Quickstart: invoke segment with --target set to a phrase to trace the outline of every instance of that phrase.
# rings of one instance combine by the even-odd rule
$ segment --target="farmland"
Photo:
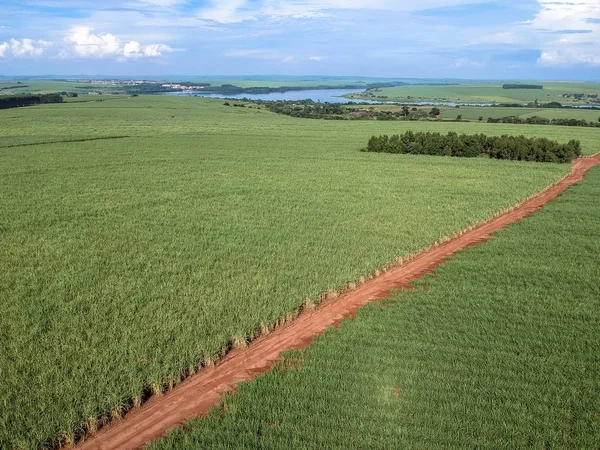
[[[375,97],[387,100],[404,102],[411,101],[443,101],[469,103],[524,103],[538,101],[542,103],[558,102],[564,104],[583,105],[587,102],[563,95],[576,94],[595,95],[600,94],[600,85],[596,83],[570,82],[566,83],[560,82],[539,82],[545,89],[503,89],[503,82],[489,82],[487,83],[469,83],[441,86],[418,86],[414,85],[376,89],[369,95],[356,94],[348,97],[361,98],[370,98]]]
[[[442,119],[454,120],[459,114],[463,120],[478,120],[480,116],[486,121],[489,117],[498,118],[510,116],[523,117],[539,116],[551,119],[568,118],[580,119],[590,121],[597,121],[600,117],[600,110],[580,109],[571,108],[567,109],[555,108],[535,108],[521,107],[517,108],[485,106],[486,107],[468,106],[461,106],[458,108],[450,106],[438,106]],[[363,108],[372,108],[376,111],[401,111],[401,107],[397,105],[371,105]],[[409,106],[429,112],[432,107],[431,105],[421,106]],[[350,109],[356,106],[349,106]]]
[[[333,88],[350,85],[359,88],[365,88],[374,83],[408,83],[431,84],[432,80],[397,80],[385,78],[347,77],[282,77],[271,76],[267,77],[216,77],[185,77],[177,78],[167,77],[163,79],[153,78],[145,81],[159,85],[166,82],[207,84],[213,87],[217,87],[225,85],[232,85],[242,88],[306,88],[327,86]],[[51,93],[64,91],[73,92],[84,95],[90,92],[106,94],[123,94],[128,87],[134,87],[127,84],[129,80],[122,78],[114,80],[45,80],[29,79],[0,81],[0,94]]]
[[[237,395],[229,396],[206,418],[196,419],[149,447],[154,450],[210,448],[432,448],[596,448],[600,439],[598,382],[600,375],[597,354],[600,315],[599,256],[600,167],[594,168],[585,179],[536,214],[497,233],[491,241],[463,252],[417,283],[417,290],[399,292],[383,303],[372,304],[360,311],[355,319],[342,322],[340,329],[331,328],[311,346],[301,351],[288,352],[269,374],[239,386]]]
[[[7,352],[0,353],[0,369],[4,382],[0,388],[0,447],[35,448],[51,437],[72,438],[82,420],[110,413],[115,416],[146,391],[157,391],[203,360],[213,359],[233,340],[244,340],[263,324],[268,325],[330,289],[335,290],[407,254],[517,202],[565,175],[568,166],[482,159],[461,160],[428,156],[367,154],[359,151],[372,135],[406,130],[544,136],[563,142],[578,138],[585,154],[595,154],[600,130],[473,123],[406,123],[309,121],[276,115],[258,107],[230,108],[214,100],[144,96],[97,101],[49,105],[0,111],[0,295],[4,308],[0,328]]]
[[[586,120],[590,122],[597,122],[600,117],[600,110],[578,109],[528,108],[479,107],[469,107],[461,106],[460,108],[446,107],[440,107],[442,118],[447,119],[454,119],[460,114],[464,120],[478,120],[481,116],[485,122],[489,117],[496,118],[514,116],[524,118],[535,116],[545,117],[551,119],[560,119],[564,118]]]

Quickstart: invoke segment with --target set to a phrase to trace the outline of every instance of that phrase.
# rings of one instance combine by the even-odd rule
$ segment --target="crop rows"
[[[239,386],[236,394],[228,397],[205,418],[196,419],[150,446],[151,450],[210,448],[304,448],[308,449],[377,448],[435,449],[458,448],[595,448],[600,440],[598,423],[600,367],[596,358],[600,334],[597,324],[600,319],[600,242],[595,238],[600,232],[600,166],[590,171],[583,183],[575,186],[534,215],[499,232],[491,241],[464,251],[416,284],[418,289],[391,296],[388,301],[367,306],[352,320],[344,321],[339,329],[330,329],[311,346],[301,351],[288,352],[280,363],[266,375]]]
[[[323,293],[353,282],[400,257],[517,202],[563,176],[569,167],[476,159],[467,161],[406,155],[400,164],[391,164],[395,156],[360,153],[358,144],[374,133],[389,132],[404,128],[370,122],[352,126],[291,119],[255,109],[226,107],[209,100],[138,97],[101,102],[48,105],[0,112],[0,219],[0,297],[3,309],[0,331],[5,351],[0,353],[0,368],[3,380],[0,390],[0,448],[35,448],[52,437],[71,442],[76,434],[120,415],[127,408],[173,384],[202,363],[217,359],[225,349],[297,310],[306,298],[316,301]],[[595,134],[582,138],[584,151],[591,152]],[[561,129],[561,142],[572,138],[571,131]],[[430,124],[418,124],[416,129],[429,129]],[[508,131],[510,126],[493,126]]]

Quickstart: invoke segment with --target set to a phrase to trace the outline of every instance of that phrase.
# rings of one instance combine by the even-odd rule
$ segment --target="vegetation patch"
[[[600,242],[596,238],[600,233],[600,166],[590,171],[581,185],[576,185],[534,215],[499,232],[487,243],[464,250],[417,284],[429,287],[406,292],[386,309],[372,304],[359,311],[355,320],[342,322],[339,330],[331,328],[311,346],[298,353],[301,363],[295,371],[272,371],[238,387],[238,394],[226,398],[227,411],[190,421],[185,429],[174,430],[168,437],[149,446],[150,450],[175,450],[205,448],[298,448],[441,449],[464,448],[493,449],[596,449],[600,440],[600,367],[598,359],[600,308]],[[277,422],[277,429],[268,434],[256,433],[261,424]]]
[[[600,118],[596,121],[588,121],[584,119],[568,118],[554,118],[552,119],[536,115],[528,117],[509,116],[497,118],[488,117],[487,123],[502,123],[519,124],[542,125],[574,126],[593,127],[600,127]]]
[[[543,85],[528,84],[522,84],[519,83],[515,84],[505,84],[503,85],[503,89],[537,89],[541,90],[543,89]]]
[[[159,394],[202,366],[207,366],[235,345],[240,347],[256,333],[266,334],[300,307],[309,311],[323,293],[335,291],[408,254],[521,201],[567,174],[567,165],[405,155],[402,164],[393,164],[396,155],[360,153],[359,145],[374,133],[394,133],[406,124],[371,121],[307,121],[276,115],[262,109],[224,107],[223,101],[165,96],[142,96],[102,102],[67,103],[4,111],[0,116],[1,144],[21,147],[0,149],[0,299],[3,309],[0,321],[2,383],[0,387],[0,448],[36,449],[48,439],[60,437],[65,443],[140,404],[151,393]],[[587,139],[584,148],[595,153],[598,130],[527,126],[525,133],[551,132],[564,142],[577,134]],[[413,129],[451,129],[515,132],[513,125],[411,122]],[[130,135],[121,139],[88,139]]]
[[[445,135],[434,132],[416,132],[408,131],[401,135],[392,135],[372,136],[367,146],[363,151],[369,152],[415,154],[463,157],[476,157],[484,155],[497,159],[566,163],[581,155],[581,145],[579,141],[571,140],[567,143],[563,144],[544,138],[527,138],[523,136],[512,136],[506,135],[489,137],[483,134],[468,135],[451,132]]]
[[[63,97],[59,94],[40,94],[38,95],[20,95],[0,96],[0,110],[18,107],[32,106],[41,104],[58,103],[63,103]]]

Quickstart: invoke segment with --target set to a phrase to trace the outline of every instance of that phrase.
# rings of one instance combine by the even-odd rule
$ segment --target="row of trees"
[[[445,156],[468,157],[488,156],[497,159],[566,163],[581,155],[580,141],[571,140],[566,145],[544,138],[527,138],[523,136],[493,136],[489,137],[483,134],[459,135],[453,131],[445,135],[438,133],[409,131],[401,135],[392,135],[374,136],[369,140],[367,148],[362,151],[407,154],[421,154]]]
[[[260,94],[283,93],[293,91],[318,90],[343,89],[375,89],[385,87],[393,87],[407,85],[403,82],[393,82],[389,83],[373,83],[365,85],[357,84],[351,84],[335,86],[329,85],[317,85],[270,87],[252,87],[244,88],[230,84],[224,84],[220,86],[213,86],[209,85],[204,88],[204,92],[217,93],[223,95]]]
[[[6,109],[18,107],[32,106],[40,104],[55,103],[63,103],[63,97],[58,93],[53,94],[24,95],[0,96],[0,109]]]
[[[574,93],[565,93],[561,95],[563,96],[561,97],[568,98],[573,98],[577,100],[583,100],[587,98],[590,99],[598,99],[599,95],[597,94]]]
[[[257,100],[252,103],[265,105],[267,109],[273,112],[294,117],[319,119],[336,120],[346,119],[353,120],[417,120],[435,118],[441,114],[440,108],[435,107],[428,111],[414,107],[403,106],[399,111],[386,111],[376,110],[371,107],[368,109],[355,107],[358,106],[351,103],[343,104],[321,103],[310,100],[294,101],[263,101]]]
[[[345,114],[356,110],[344,108],[339,104],[315,102],[311,100],[304,100],[295,102],[289,101],[262,102],[260,101],[254,102],[260,104],[265,104],[268,110],[277,113],[300,118],[331,119],[336,120],[343,119]]]
[[[543,85],[525,84],[516,83],[514,84],[505,84],[503,85],[503,89],[543,89]]]
[[[500,118],[488,118],[487,122],[492,123],[526,124],[543,125],[577,126],[590,127],[600,127],[600,119],[599,117],[598,122],[590,121],[583,119],[578,119],[560,118],[550,119],[545,117],[535,116],[527,118],[522,118],[515,116],[508,116]]]

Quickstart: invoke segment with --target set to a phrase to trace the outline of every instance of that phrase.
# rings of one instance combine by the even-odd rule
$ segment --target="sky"
[[[0,0],[0,76],[27,75],[153,76],[186,75],[190,76],[245,75],[307,75],[409,78],[519,79],[554,80],[600,80],[600,0],[418,0],[124,0]]]

